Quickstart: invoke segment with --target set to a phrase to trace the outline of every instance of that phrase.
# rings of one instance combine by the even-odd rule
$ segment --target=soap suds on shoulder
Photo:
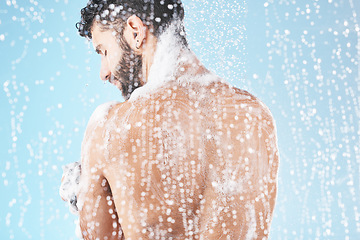
[[[90,126],[91,125],[96,124],[100,126],[101,126],[104,124],[108,117],[108,114],[111,108],[116,105],[120,103],[120,102],[115,101],[111,101],[111,102],[104,103],[98,106],[90,118],[89,121],[88,125]]]

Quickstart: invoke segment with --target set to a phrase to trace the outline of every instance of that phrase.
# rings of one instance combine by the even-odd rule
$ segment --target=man
[[[76,194],[77,203],[75,207],[79,211],[82,234],[85,239],[267,239],[274,207],[277,189],[278,152],[274,122],[270,112],[259,100],[247,92],[231,86],[205,68],[188,48],[183,23],[184,11],[180,0],[92,0],[82,11],[82,20],[77,27],[81,35],[91,39],[96,50],[101,56],[101,79],[112,83],[120,89],[125,99],[124,103],[108,103],[97,108],[88,124],[82,146],[80,189]]]

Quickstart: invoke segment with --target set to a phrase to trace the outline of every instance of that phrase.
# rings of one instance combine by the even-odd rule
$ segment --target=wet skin
[[[275,127],[270,111],[257,99],[248,93],[225,84],[203,67],[195,55],[184,48],[177,58],[180,65],[166,70],[172,72],[175,80],[166,82],[140,96],[121,103],[99,107],[92,116],[87,127],[82,146],[81,175],[80,183],[81,189],[78,198],[81,228],[85,239],[261,239],[268,236],[276,197],[277,185],[278,154]],[[158,46],[156,40],[138,17],[132,16],[127,21],[123,36],[125,40],[134,51],[142,56],[142,70],[145,86],[136,90],[137,94],[158,80],[150,77],[149,71],[153,64],[155,48]],[[119,47],[117,35],[108,30],[104,31],[95,23],[92,30],[94,48],[102,55],[101,79],[115,84],[117,65],[125,52]],[[166,60],[155,68],[167,66]],[[134,47],[141,43],[140,49]]]
[[[274,208],[277,188],[278,155],[276,135],[273,119],[268,109],[258,99],[246,92],[217,81],[203,87],[198,83],[189,83],[183,86],[173,80],[145,97],[112,105],[103,120],[91,119],[87,128],[82,147],[82,173],[81,180],[83,187],[79,197],[83,203],[80,212],[80,224],[85,239],[126,239],[260,239],[267,238]],[[102,115],[96,112],[94,116]]]

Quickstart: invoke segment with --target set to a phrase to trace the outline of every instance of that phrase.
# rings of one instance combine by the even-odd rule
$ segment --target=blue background
[[[216,1],[184,0],[187,33],[191,47],[208,68],[238,87],[249,91],[265,102],[271,110],[276,120],[281,161],[279,172],[279,191],[271,231],[271,239],[360,239],[360,165],[359,118],[360,64],[360,2],[356,0],[332,0],[316,1],[285,0],[279,1],[222,0]],[[90,115],[99,104],[113,100],[122,100],[120,92],[114,87],[99,80],[100,58],[95,55],[91,44],[77,35],[75,24],[80,18],[79,10],[86,4],[86,0],[26,0],[22,1],[1,0],[0,7],[0,204],[0,239],[76,239],[74,231],[74,218],[59,197],[58,190],[62,173],[61,165],[79,160],[82,137]]]

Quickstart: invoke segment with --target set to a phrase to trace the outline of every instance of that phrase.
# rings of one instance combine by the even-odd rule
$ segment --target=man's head
[[[187,45],[184,28],[182,23],[184,16],[184,10],[182,6],[181,0],[90,0],[85,8],[81,9],[81,20],[77,25],[80,35],[92,39],[97,52],[102,55],[101,73],[100,74],[102,80],[106,80],[112,82],[120,88],[125,99],[128,99],[134,90],[142,85],[144,76],[142,72],[143,56],[143,51],[139,48],[145,45],[151,34],[154,38],[158,38],[168,27],[172,22],[176,21],[181,23],[175,34],[177,34],[185,45]]]

